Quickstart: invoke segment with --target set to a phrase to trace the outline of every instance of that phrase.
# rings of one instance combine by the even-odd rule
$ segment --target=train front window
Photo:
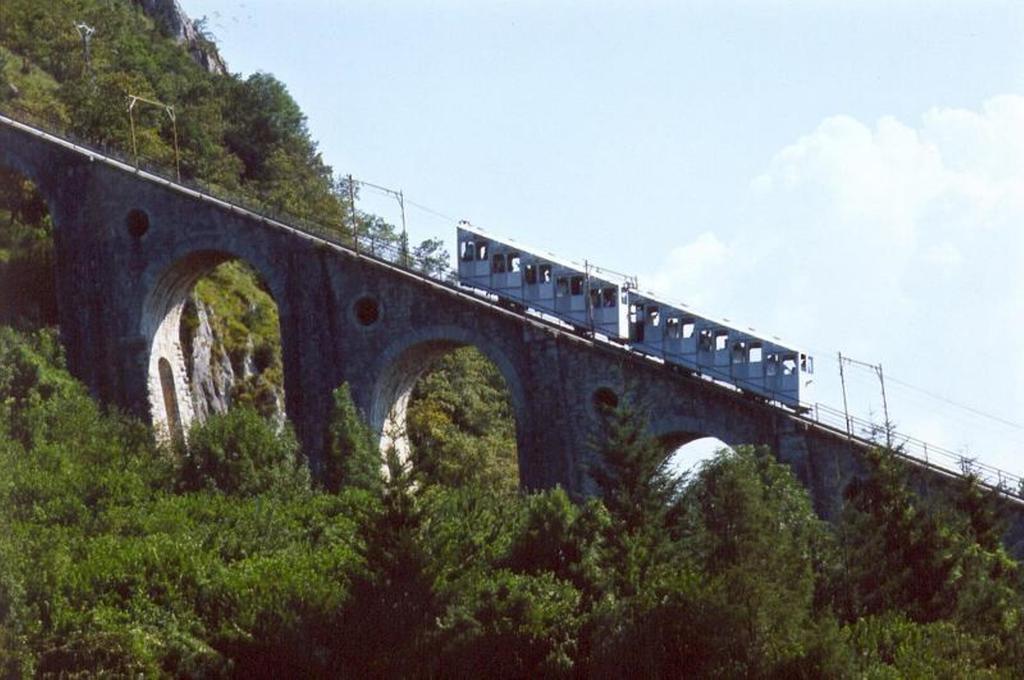
[[[477,241],[476,243],[477,259],[481,261],[486,261],[488,258],[488,243],[485,241]]]
[[[550,265],[545,264],[540,266],[540,281],[543,283],[550,283],[552,279],[552,273]]]
[[[506,271],[514,273],[520,272],[521,266],[521,261],[519,253],[509,253],[507,257],[508,266]]]
[[[505,273],[506,269],[506,260],[503,254],[498,253],[493,256],[492,261],[492,273]]]
[[[569,296],[569,281],[567,277],[559,277],[556,282],[556,295],[560,297]]]
[[[537,283],[537,269],[536,265],[532,264],[528,264],[525,268],[524,275],[524,280],[526,284],[532,285]]]
[[[603,306],[607,308],[612,308],[616,306],[616,289],[613,287],[607,287],[602,290]]]
[[[473,241],[463,241],[461,245],[461,259],[464,261],[471,261],[475,259],[475,245]]]
[[[572,276],[570,282],[570,293],[574,296],[578,296],[583,294],[583,285],[584,281],[583,277],[579,276]]]

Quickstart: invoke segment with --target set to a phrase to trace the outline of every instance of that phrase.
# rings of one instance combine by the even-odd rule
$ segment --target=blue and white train
[[[735,386],[744,392],[800,410],[813,374],[813,357],[783,344],[776,338],[770,340],[691,311],[684,305],[674,305],[637,289],[637,280],[585,264],[581,266],[492,236],[466,222],[458,223],[458,278],[461,285],[496,297],[501,303],[571,325],[578,332],[613,342],[694,373]]]

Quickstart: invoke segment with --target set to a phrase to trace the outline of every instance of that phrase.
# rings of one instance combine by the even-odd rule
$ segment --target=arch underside
[[[684,432],[677,431],[659,435],[657,439],[666,451],[670,453],[682,447],[695,441],[709,437],[710,435],[700,432]]]
[[[441,360],[444,355],[466,345],[462,343],[445,340],[433,340],[415,345],[402,354],[386,374],[379,389],[380,393],[378,399],[382,404],[390,404],[380,425],[380,450],[383,456],[393,450],[402,464],[407,464],[410,458],[411,448],[406,426],[408,406],[414,388],[418,380]]]
[[[151,286],[143,304],[141,331],[144,337],[149,338],[148,381],[149,406],[153,425],[158,437],[167,438],[178,435],[185,436],[198,415],[193,400],[191,384],[186,367],[186,358],[182,349],[180,332],[183,310],[197,282],[225,262],[236,260],[248,261],[232,253],[216,250],[204,250],[190,253],[165,269]],[[253,268],[262,281],[267,281],[261,271]],[[278,297],[271,295],[276,305]]]
[[[502,353],[484,343],[458,333],[438,332],[435,337],[409,342],[399,342],[384,352],[385,362],[374,390],[370,421],[371,427],[380,434],[380,449],[383,462],[388,453],[393,451],[401,463],[408,464],[411,448],[406,426],[409,402],[417,382],[445,356],[458,349],[470,346],[474,347],[497,368],[503,379],[511,401],[516,424],[517,448],[517,464],[521,481],[523,477],[521,454],[519,444],[522,428],[522,400],[517,377]]]

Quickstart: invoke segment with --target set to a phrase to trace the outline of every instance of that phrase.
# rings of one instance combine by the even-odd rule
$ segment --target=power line
[[[888,376],[887,380],[900,385],[905,388],[915,391],[947,404],[966,411],[978,416],[988,419],[1018,430],[1024,430],[1024,425],[983,411],[954,401],[943,396],[913,385],[907,382]]]
[[[933,399],[991,421],[1019,430],[1024,430],[1024,425],[958,402],[889,375],[887,380],[904,388],[912,390]],[[409,199],[405,199],[405,204],[441,219],[453,222],[457,221],[456,218]],[[843,357],[842,360],[849,362],[851,366],[855,366],[873,372],[877,378],[881,367]],[[399,192],[383,186],[360,180],[355,180],[360,184],[387,194],[397,195]],[[824,360],[838,363],[837,358],[831,353],[812,348],[812,351]],[[855,376],[860,377],[856,372]],[[883,395],[883,404],[885,399]]]

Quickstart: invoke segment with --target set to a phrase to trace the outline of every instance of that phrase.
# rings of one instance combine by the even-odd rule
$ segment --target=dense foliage
[[[410,460],[384,469],[376,443],[344,385],[336,391],[325,468],[314,482],[291,432],[265,408],[281,370],[276,317],[269,294],[242,264],[227,264],[200,285],[198,295],[232,364],[257,363],[261,370],[235,394],[235,409],[194,427],[185,448],[159,446],[143,424],[99,407],[62,366],[52,280],[52,227],[44,204],[22,177],[0,174],[0,392],[0,679],[37,676],[340,677],[596,676],[795,677],[1018,677],[1024,667],[1024,599],[1019,566],[1002,548],[999,504],[969,476],[941,503],[927,503],[914,491],[892,451],[872,454],[865,477],[849,488],[842,518],[834,527],[817,519],[804,489],[768,451],[746,447],[720,452],[686,479],[673,475],[639,412],[627,406],[606,411],[591,473],[602,499],[572,499],[561,489],[522,495],[516,487],[514,415],[499,371],[471,348],[454,351],[425,373],[409,401]],[[79,134],[125,145],[128,125],[117,103],[129,92],[176,102],[184,172],[345,228],[346,200],[306,133],[303,116],[280,82],[263,73],[245,80],[204,74],[129,2],[109,0],[3,0],[0,4],[0,106],[57,119]],[[441,266],[436,242],[410,249],[385,221],[362,214],[363,232],[427,266]],[[141,153],[166,163],[172,153],[167,122],[151,112],[139,120]],[[74,20],[99,26],[90,65],[84,64]],[[187,346],[198,317],[184,327]]]
[[[229,677],[330,676],[581,676],[814,677],[1015,677],[1024,662],[1019,567],[990,536],[993,519],[976,484],[966,481],[943,509],[929,508],[912,492],[890,453],[878,452],[864,481],[851,488],[845,516],[837,528],[817,520],[803,487],[767,451],[743,447],[721,452],[683,480],[659,465],[640,416],[626,408],[609,413],[600,481],[608,500],[573,503],[561,489],[529,495],[497,492],[486,482],[457,487],[410,478],[399,466],[367,486],[367,468],[347,463],[360,431],[340,389],[334,438],[342,455],[334,490],[311,483],[291,434],[243,408],[196,427],[184,455],[155,446],[145,427],[114,413],[103,413],[64,369],[53,332],[22,333],[0,330],[0,652],[2,676],[95,673]]]

